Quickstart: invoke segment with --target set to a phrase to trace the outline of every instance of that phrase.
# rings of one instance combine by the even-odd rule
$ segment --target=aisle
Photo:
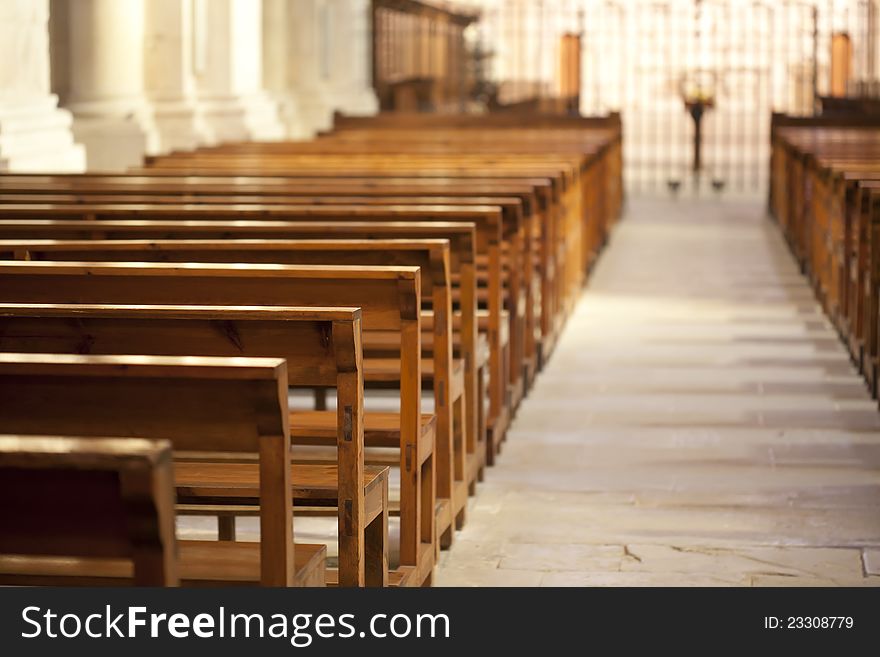
[[[451,553],[444,553],[435,581],[437,585],[880,585],[880,416],[772,225],[765,220],[759,204],[680,201],[633,201],[581,300],[552,359],[519,412],[497,466],[489,470]]]

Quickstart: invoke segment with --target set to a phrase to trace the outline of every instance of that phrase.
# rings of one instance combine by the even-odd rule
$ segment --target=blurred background
[[[142,163],[145,156],[233,141],[307,139],[332,126],[334,113],[369,115],[380,110],[410,112],[534,112],[595,115],[620,112],[624,127],[625,182],[630,192],[764,194],[768,174],[771,113],[803,115],[877,111],[880,106],[879,0],[295,0],[0,0],[0,170],[122,170]]]
[[[414,4],[395,0],[375,0],[375,82],[384,108],[458,111],[468,104],[470,111],[509,110],[528,107],[593,115],[621,111],[625,128],[626,184],[631,192],[658,190],[693,184],[695,111],[701,111],[701,181],[704,187],[748,194],[761,193],[768,177],[770,113],[801,115],[848,110],[838,99],[869,101],[880,97],[878,50],[878,2],[871,0],[494,0],[446,5],[455,18],[431,18]],[[438,46],[438,34],[460,32],[465,47],[460,61],[455,49]],[[464,80],[467,93],[456,95]]]

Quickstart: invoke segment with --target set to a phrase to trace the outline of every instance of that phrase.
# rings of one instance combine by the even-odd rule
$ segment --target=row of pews
[[[878,391],[878,365],[880,330],[880,197],[880,120],[873,116],[825,117],[801,118],[774,115],[772,125],[770,211],[778,222],[794,256],[811,282],[822,308],[835,326],[876,400]]]
[[[467,503],[499,452],[511,421],[548,358],[622,206],[620,118],[384,115],[367,118],[338,117],[333,131],[308,142],[231,144],[159,157],[124,175],[1,175],[0,180],[0,495],[0,584],[92,584],[324,586],[430,586],[439,550],[449,548],[466,520]],[[216,540],[178,540],[176,524],[182,516],[216,517]],[[335,532],[316,544],[299,543],[294,518],[335,517]],[[241,540],[241,517],[259,518],[259,542]]]

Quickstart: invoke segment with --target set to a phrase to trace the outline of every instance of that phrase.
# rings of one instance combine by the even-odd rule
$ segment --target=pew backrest
[[[403,563],[413,564],[419,555],[420,517],[420,469],[433,463],[421,439],[421,287],[420,268],[414,267],[332,266],[217,263],[76,263],[9,261],[0,264],[0,301],[15,303],[165,304],[213,306],[246,305],[275,306],[324,306],[328,304],[360,307],[362,328],[398,331],[400,335],[400,413],[401,469],[404,474],[405,502],[401,507],[401,558]]]
[[[0,562],[20,557],[113,558],[129,560],[132,564],[134,584],[142,586],[176,586],[178,582],[173,479],[170,444],[164,441],[104,438],[92,439],[58,436],[0,435],[0,552]]]
[[[3,401],[0,432],[27,435],[73,435],[85,437],[155,438],[168,440],[176,451],[258,453],[260,482],[261,582],[268,586],[291,586],[294,580],[293,544],[292,539],[293,510],[290,492],[290,447],[286,365],[283,359],[268,359],[143,356],[87,356],[77,355],[0,353],[0,397]]]

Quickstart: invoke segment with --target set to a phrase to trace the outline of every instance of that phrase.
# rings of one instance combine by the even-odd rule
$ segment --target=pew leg
[[[465,400],[464,395],[460,395],[453,403],[452,407],[453,411],[453,431],[454,477],[456,482],[467,482],[469,469],[468,465],[472,456],[468,449],[465,434],[465,418],[466,414],[464,406]]]
[[[462,394],[453,404],[454,430],[454,446],[456,458],[455,469],[455,485],[453,498],[454,506],[453,511],[455,515],[453,524],[456,530],[463,527],[468,496],[475,494],[475,485],[471,488],[470,481],[470,463],[475,456],[467,454],[466,440],[464,435],[465,399]]]
[[[495,443],[495,434],[497,430],[497,417],[496,422],[487,426],[486,455],[486,464],[489,466],[495,466],[495,451],[494,447]]]
[[[436,499],[435,456],[431,454],[422,466],[421,475],[421,506],[420,510],[421,520],[421,543],[432,545],[434,553],[433,558],[435,564],[439,554],[440,547],[438,537],[435,531],[436,525]],[[422,566],[417,560],[416,565]],[[417,553],[417,557],[422,556]]]
[[[318,411],[327,411],[327,388],[313,388],[314,402],[314,409]]]
[[[448,549],[452,546],[454,539],[454,529],[455,531],[454,523],[451,523],[447,529],[440,535],[439,540],[439,545],[441,549]]]
[[[236,535],[236,517],[231,514],[223,514],[218,516],[218,540],[223,541],[235,541]]]
[[[481,462],[478,472],[477,481],[484,482],[486,459],[487,455],[486,450],[487,434],[485,402],[486,398],[486,367],[479,367],[477,377],[476,405],[477,413],[477,429],[478,433],[477,437],[476,452]]]
[[[369,523],[365,529],[364,545],[365,555],[365,586],[370,587],[388,587],[388,485],[386,480],[383,489],[383,511]]]

